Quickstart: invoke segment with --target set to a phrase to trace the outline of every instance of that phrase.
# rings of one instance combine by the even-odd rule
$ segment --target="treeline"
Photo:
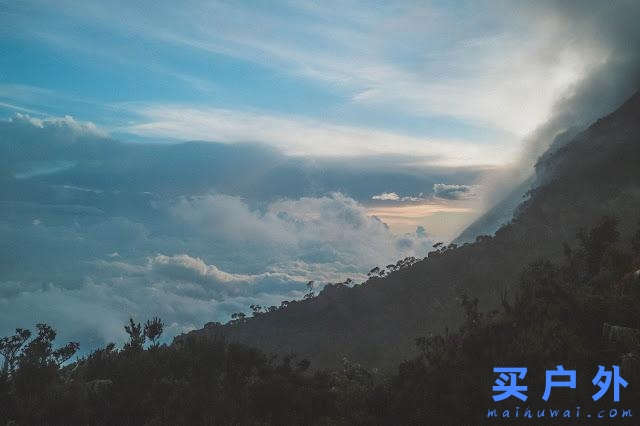
[[[37,424],[69,425],[73,424],[126,425],[159,424],[168,425],[219,424],[312,424],[336,412],[336,402],[330,386],[336,381],[329,373],[309,372],[309,362],[292,356],[277,360],[247,346],[226,343],[223,339],[188,338],[175,345],[158,345],[164,324],[156,318],[143,325],[132,320],[124,328],[130,339],[120,350],[110,344],[66,366],[61,365],[79,349],[77,343],[71,343],[53,351],[55,331],[45,324],[37,324],[37,335],[29,341],[30,331],[20,329],[0,342],[5,360],[0,382],[0,419],[6,424],[30,425]]]
[[[188,336],[170,345],[158,344],[165,325],[157,317],[143,324],[131,320],[124,328],[130,339],[120,350],[112,344],[70,363],[79,345],[73,342],[55,349],[55,330],[44,324],[38,324],[34,335],[24,328],[0,340],[0,353],[5,356],[0,381],[0,418],[7,424],[189,425],[196,424],[246,425],[281,424],[330,425],[357,424],[482,424],[488,408],[510,409],[524,404],[519,401],[496,404],[492,402],[493,366],[527,366],[528,406],[543,407],[544,371],[561,364],[578,372],[578,389],[554,389],[550,404],[571,408],[580,405],[585,412],[593,405],[591,381],[598,365],[619,365],[630,387],[622,390],[621,408],[640,407],[640,356],[638,342],[640,323],[640,231],[629,241],[620,241],[616,218],[604,217],[590,230],[580,232],[576,248],[564,243],[565,261],[559,266],[542,259],[526,267],[511,294],[504,292],[500,309],[482,313],[475,298],[463,296],[460,301],[466,316],[459,330],[416,338],[417,357],[402,363],[394,375],[382,376],[345,359],[341,369],[326,371],[311,370],[309,361],[292,356],[277,358],[242,345],[229,343],[220,335],[214,337]],[[613,404],[604,398],[598,403],[608,408]]]

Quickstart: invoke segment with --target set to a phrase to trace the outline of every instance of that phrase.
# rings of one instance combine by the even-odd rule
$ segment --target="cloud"
[[[545,1],[538,4],[531,4],[525,9],[531,14],[545,19],[553,14],[554,19],[563,27],[554,38],[559,46],[549,46],[548,51],[558,50],[563,46],[571,45],[585,56],[590,58],[591,64],[582,77],[564,90],[552,106],[548,120],[541,124],[528,138],[523,161],[532,162],[552,143],[555,137],[572,128],[585,126],[613,110],[640,88],[640,30],[635,23],[640,14],[640,5],[633,2],[616,2],[609,4],[596,1],[577,2]]]
[[[175,57],[164,52],[182,50],[212,60],[220,56],[255,65],[255,74],[275,69],[274,77],[302,79],[336,95],[337,103],[317,107],[322,113],[268,105],[196,103],[159,93],[152,101],[119,105],[133,121],[119,128],[139,136],[224,142],[263,142],[285,153],[308,157],[293,159],[279,152],[238,145],[228,149],[219,144],[135,145],[135,149],[111,140],[99,127],[70,118],[36,119],[22,114],[0,124],[0,170],[4,195],[0,227],[0,286],[0,332],[44,320],[60,327],[62,336],[96,344],[123,338],[122,324],[130,314],[140,319],[159,314],[170,324],[169,334],[225,318],[253,303],[268,305],[293,296],[307,279],[325,282],[358,277],[372,267],[409,255],[422,256],[429,248],[430,227],[396,236],[382,220],[402,220],[415,229],[426,215],[469,214],[461,199],[471,195],[473,177],[453,179],[446,165],[502,164],[512,158],[516,139],[530,133],[522,163],[509,172],[527,174],[538,155],[564,130],[582,126],[613,108],[638,87],[638,7],[631,2],[468,3],[463,7],[441,7],[411,3],[373,8],[355,4],[310,3],[255,5],[221,3],[189,3],[178,10],[169,2],[143,8],[127,2],[113,4],[62,2],[52,8],[11,5],[26,13],[14,13],[5,30],[90,56],[98,53],[108,66],[127,62],[144,74],[174,67]],[[469,123],[502,131],[505,140],[481,144],[474,135],[464,138],[421,136],[415,128],[366,126],[375,121],[376,113],[403,121],[427,117],[450,127]],[[3,104],[32,111],[40,109],[36,97],[52,100],[53,94],[2,85]],[[195,68],[177,70],[174,76],[202,87],[209,77]],[[407,203],[368,210],[359,202],[373,197]],[[410,204],[424,188],[433,188],[441,202]],[[74,30],[88,25],[110,37],[97,40]],[[121,40],[131,34],[141,37],[143,49],[131,43],[123,50]],[[61,18],[49,26],[36,25],[54,15]],[[417,157],[409,174],[407,164],[409,156]],[[418,170],[428,164],[428,176]],[[23,28],[41,28],[26,34]]]
[[[266,294],[278,295],[282,297],[301,292],[303,287],[299,276],[290,276],[285,273],[275,272],[267,272],[259,274],[233,274],[221,270],[215,265],[208,265],[202,259],[184,254],[170,256],[159,254],[148,259],[148,263],[144,269],[154,279],[162,278],[177,282],[171,292],[187,294],[193,297],[207,300]],[[118,268],[131,268],[131,265],[119,263]]]
[[[72,117],[68,115],[61,117],[49,117],[42,119],[29,116],[18,113],[9,121],[17,122],[28,123],[38,128],[48,132],[49,134],[53,133],[58,140],[66,142],[74,141],[78,138],[87,136],[102,137],[107,137],[107,133],[97,127],[94,123],[90,122],[77,121]]]
[[[472,185],[446,184],[442,183],[438,183],[433,185],[434,196],[438,198],[453,200],[469,199],[477,195],[473,192],[478,188]]]
[[[213,320],[226,321],[232,312],[245,311],[250,304],[278,305],[282,299],[300,298],[308,279],[322,284],[352,278],[360,281],[371,267],[409,255],[424,256],[431,244],[424,232],[398,236],[353,198],[337,193],[321,196],[277,197],[268,201],[206,191],[204,196],[194,183],[200,180],[194,158],[220,158],[221,179],[234,181],[237,165],[255,156],[263,163],[290,164],[278,153],[258,147],[237,146],[227,152],[214,144],[191,144],[164,146],[121,144],[93,131],[93,127],[68,118],[36,120],[22,116],[0,123],[0,142],[16,161],[6,164],[11,170],[37,152],[43,159],[17,180],[13,174],[3,176],[2,213],[0,217],[0,239],[8,243],[0,247],[0,333],[45,320],[60,329],[60,338],[80,340],[84,351],[111,340],[121,343],[124,337],[121,326],[130,315],[139,320],[158,314],[169,324],[168,337]],[[194,175],[184,182],[177,178],[188,169]],[[257,181],[266,189],[270,180],[260,177]],[[174,166],[178,174],[164,174]],[[142,190],[151,183],[153,191]],[[33,150],[19,150],[26,145]],[[191,169],[178,165],[191,164]],[[120,178],[126,185],[115,183]]]
[[[2,211],[17,211],[17,216],[0,216],[0,239],[10,242],[11,251],[2,248],[3,273],[0,285],[0,332],[42,321],[49,322],[60,329],[60,338],[81,340],[85,350],[112,340],[121,343],[124,337],[121,327],[129,316],[141,320],[154,315],[160,316],[169,324],[168,337],[211,321],[226,321],[232,312],[245,311],[250,304],[279,305],[280,301],[303,297],[304,283],[312,279],[320,284],[341,281],[348,277],[361,281],[369,268],[409,255],[424,256],[432,243],[423,232],[397,236],[355,200],[336,193],[323,197],[308,197],[275,201],[254,209],[241,198],[220,194],[180,197],[156,204],[153,221],[122,210],[129,216],[85,215],[82,209],[51,207],[34,204],[14,209],[18,204],[10,204]],[[110,197],[107,193],[91,194],[96,197]]]
[[[33,117],[28,114],[16,113],[13,117],[3,123],[4,127],[13,129],[12,137],[18,137],[24,140],[29,140],[36,139],[34,136],[46,137],[48,144],[68,144],[77,142],[80,139],[89,137],[102,138],[107,138],[108,134],[93,123],[86,121],[79,121],[68,115],[61,117],[53,117],[39,118]],[[16,135],[20,130],[22,134]]]
[[[372,196],[373,201],[374,200],[391,201],[399,201],[401,197],[397,194],[394,192],[387,192]]]
[[[36,119],[22,114],[9,120],[0,121],[0,171],[34,183],[34,178],[46,176],[53,192],[46,196],[40,191],[40,199],[28,201],[43,203],[43,197],[51,197],[50,204],[65,199],[67,203],[83,204],[101,192],[119,191],[119,203],[126,203],[125,198],[135,192],[171,195],[210,192],[215,192],[244,197],[252,202],[307,196],[318,196],[338,190],[359,201],[367,201],[391,182],[397,191],[414,194],[440,180],[469,181],[486,172],[486,167],[452,167],[426,164],[439,160],[433,156],[386,154],[338,157],[289,157],[275,148],[260,144],[206,142],[170,144],[150,143],[141,144],[123,143],[106,136],[104,131],[91,123],[71,119],[55,118]]]
[[[70,116],[58,117],[36,118],[26,114],[19,113],[7,120],[0,120],[0,174],[12,174],[18,178],[25,179],[52,174],[72,168],[76,165],[76,160],[98,150],[92,149],[99,146],[108,147],[109,141],[107,133],[92,122],[80,121]]]
[[[214,108],[173,105],[137,105],[132,106],[132,111],[141,116],[143,122],[120,129],[138,136],[170,138],[178,140],[200,140],[230,143],[243,142],[259,142],[271,145],[289,155],[336,157],[373,155],[412,154],[425,164],[448,166],[498,164],[505,161],[509,153],[494,146],[482,147],[463,140],[441,139],[411,136],[372,128],[335,124],[299,116],[285,116],[267,113],[253,112]]]
[[[558,91],[578,80],[593,58],[580,56],[569,48],[561,50],[554,56],[538,54],[557,41],[556,35],[563,31],[564,22],[549,20],[541,22],[518,16],[521,9],[485,2],[452,8],[410,3],[397,7],[385,6],[372,10],[354,2],[342,7],[340,17],[335,15],[336,5],[330,2],[310,8],[300,6],[273,13],[266,10],[252,10],[239,6],[217,5],[210,10],[194,9],[184,17],[193,22],[211,19],[213,9],[227,20],[221,31],[209,31],[210,26],[201,26],[190,34],[180,34],[174,29],[163,30],[162,36],[193,48],[232,55],[315,79],[336,82],[351,88],[354,102],[399,109],[414,115],[437,115],[454,116],[488,124],[523,136],[545,119]],[[281,28],[286,38],[274,37],[268,28]],[[248,21],[263,23],[248,32],[244,25]],[[526,97],[534,87],[538,96]],[[527,97],[525,108],[521,102]]]
[[[635,24],[640,16],[640,4],[631,1],[609,2],[592,1],[568,2],[553,0],[536,2],[519,2],[514,23],[520,23],[524,20],[546,32],[547,42],[534,52],[541,64],[555,64],[563,58],[577,57],[579,71],[569,84],[558,86],[542,121],[522,138],[521,149],[514,162],[482,177],[478,183],[485,189],[476,208],[478,212],[486,211],[508,196],[520,198],[522,194],[511,194],[521,185],[529,189],[528,181],[536,182],[532,177],[536,160],[550,147],[557,147],[565,143],[591,123],[613,111],[640,88],[640,28]],[[505,11],[512,7],[510,3],[499,4]],[[504,212],[502,216],[509,217],[512,212]],[[540,76],[546,75],[544,71],[539,71]],[[527,97],[519,95],[522,102]],[[523,110],[525,106],[515,108]]]
[[[177,12],[172,2],[158,2],[151,8],[119,1],[116,7],[106,7],[98,2],[85,2],[81,5],[66,0],[53,9],[42,7],[12,7],[14,19],[7,24],[19,34],[21,28],[33,28],[43,21],[52,22],[47,27],[21,36],[94,58],[97,54],[106,63],[129,64],[131,69],[193,83],[195,89],[218,83],[205,71],[187,61],[183,65],[175,60],[175,50],[188,51],[190,57],[202,57],[213,63],[222,57],[261,71],[265,70],[283,78],[322,89],[340,98],[334,110],[350,109],[359,117],[373,113],[368,122],[375,122],[375,113],[415,118],[453,118],[461,124],[492,128],[502,135],[504,140],[484,142],[502,147],[501,154],[513,149],[517,137],[523,137],[548,118],[560,92],[579,81],[601,58],[568,32],[565,19],[554,19],[555,4],[540,2],[550,12],[542,14],[528,4],[481,1],[459,5],[407,2],[400,5],[379,5],[374,9],[360,2],[276,2],[268,6],[221,2],[188,2]],[[79,22],[99,29],[110,37],[87,37],[86,32],[76,31]],[[154,132],[175,133],[174,121],[154,120]],[[133,33],[143,41],[142,48],[132,44],[122,49],[122,42]],[[152,132],[147,121],[137,131]],[[249,108],[235,108],[237,115]]]
[[[370,198],[373,200],[382,201],[405,202],[414,202],[412,203],[420,202],[424,202],[430,200],[422,192],[416,196],[400,196],[394,192],[385,192],[380,194],[374,195]]]
[[[248,250],[255,257],[268,259],[284,271],[293,260],[326,267],[323,278],[340,279],[337,273],[340,269],[360,273],[373,264],[383,263],[388,257],[400,257],[406,252],[398,247],[398,238],[380,220],[369,216],[367,209],[354,200],[338,193],[321,197],[304,197],[297,200],[284,200],[272,202],[261,210],[251,210],[240,198],[221,195],[183,198],[171,207],[172,215],[213,240],[223,242],[229,254],[241,256]],[[424,248],[416,238],[412,251],[418,254]]]
[[[434,204],[434,199],[451,200],[469,200],[475,198],[478,194],[480,187],[476,185],[433,183],[432,192],[428,196],[423,193],[411,196],[401,196],[394,192],[384,192],[371,197],[372,200],[381,201],[385,201],[403,203],[427,203]]]

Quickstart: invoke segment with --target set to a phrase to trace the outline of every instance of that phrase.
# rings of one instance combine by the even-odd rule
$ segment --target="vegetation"
[[[528,366],[529,405],[541,407],[545,404],[540,398],[544,390],[545,370],[560,364],[577,371],[579,387],[575,390],[559,390],[550,401],[555,406],[570,408],[580,406],[586,409],[594,404],[591,397],[594,392],[591,382],[598,365],[622,365],[622,375],[631,383],[638,383],[640,363],[638,342],[622,338],[612,338],[610,333],[602,332],[610,328],[616,329],[620,335],[636,335],[640,326],[640,279],[637,272],[640,267],[639,255],[625,250],[628,245],[618,239],[617,220],[605,216],[588,232],[580,232],[580,246],[572,248],[565,244],[566,260],[559,266],[542,259],[523,269],[514,297],[503,297],[501,309],[483,313],[478,311],[478,299],[461,298],[466,320],[457,332],[430,336],[417,339],[420,356],[401,364],[398,375],[392,380],[387,418],[422,423],[476,423],[481,421],[488,408],[496,406],[490,398],[494,378],[491,372],[494,366]],[[631,386],[624,390],[620,406],[637,407],[640,400],[640,390]],[[526,405],[517,399],[515,403],[499,405],[502,409]],[[601,404],[608,409],[610,400]]]
[[[189,335],[169,345],[158,344],[165,324],[157,317],[143,324],[131,321],[123,328],[130,338],[120,351],[111,344],[71,363],[67,363],[79,347],[74,341],[54,350],[55,330],[44,324],[37,324],[35,334],[23,329],[0,340],[0,352],[4,358],[0,387],[0,417],[16,424],[442,424],[472,424],[481,422],[488,408],[493,406],[491,398],[492,368],[499,365],[520,365],[529,367],[527,379],[532,405],[544,389],[544,370],[559,364],[577,370],[579,383],[590,383],[597,365],[622,364],[622,375],[631,382],[639,378],[640,356],[638,344],[619,337],[640,327],[640,279],[636,271],[640,264],[634,236],[630,242],[620,241],[615,218],[603,217],[591,230],[580,232],[577,248],[564,244],[565,261],[559,266],[541,259],[524,269],[512,298],[503,293],[501,309],[480,313],[477,299],[464,295],[459,299],[465,318],[458,331],[416,338],[417,356],[400,364],[396,372],[388,375],[370,371],[344,358],[341,368],[325,371],[311,369],[309,361],[287,356],[279,359],[243,345],[228,343],[222,336]],[[577,390],[555,392],[551,400],[556,406],[590,406],[591,386],[579,386]],[[635,406],[640,397],[640,391],[631,388],[622,391],[622,405]]]

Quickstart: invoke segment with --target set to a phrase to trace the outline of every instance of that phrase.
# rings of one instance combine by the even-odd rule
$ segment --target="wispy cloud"
[[[495,146],[480,146],[467,141],[416,137],[373,128],[341,125],[299,116],[284,116],[265,113],[203,107],[199,108],[175,105],[144,105],[136,104],[128,106],[143,118],[137,123],[120,130],[141,136],[171,138],[179,140],[197,140],[233,143],[238,142],[263,142],[274,146],[291,155],[344,156],[391,154],[409,154],[422,159],[425,164],[451,166],[477,164],[490,165],[508,161],[510,152]]]
[[[518,8],[506,8],[498,4],[479,2],[454,7],[410,2],[375,6],[359,2],[286,2],[263,5],[240,3],[188,1],[177,9],[174,2],[159,2],[148,8],[123,1],[116,6],[92,2],[62,2],[57,8],[64,21],[34,34],[47,42],[82,51],[88,55],[104,55],[106,51],[118,61],[134,64],[153,73],[167,74],[193,85],[194,90],[211,89],[215,75],[204,75],[201,71],[178,65],[135,44],[122,48],[121,41],[133,33],[144,45],[153,43],[153,50],[190,49],[200,56],[209,54],[213,62],[221,55],[248,62],[314,83],[326,84],[341,92],[346,105],[419,117],[445,116],[497,129],[519,137],[525,135],[547,119],[560,93],[585,75],[589,68],[604,58],[607,53],[566,39],[566,21],[543,14],[531,20],[528,14],[518,14]],[[95,49],[95,42],[65,23],[88,23],[96,28],[100,37],[100,49]],[[110,33],[117,43],[102,36]]]
[[[238,6],[215,4],[193,9],[184,18],[195,23],[194,32],[187,33],[170,29],[155,32],[156,36],[197,49],[233,56],[292,73],[338,85],[351,91],[350,101],[357,103],[397,110],[419,116],[441,115],[456,117],[503,129],[521,137],[547,119],[554,102],[561,91],[581,78],[596,58],[556,43],[564,34],[564,22],[550,19],[535,23],[509,15],[516,22],[501,21],[495,6],[479,5],[468,12],[465,21],[452,9],[413,4],[373,9],[357,4],[339,8],[343,13],[335,15],[336,5],[324,3],[305,8],[302,19],[290,19],[292,14],[300,18],[300,10],[294,7],[280,15]],[[495,29],[487,31],[486,24],[493,24]],[[479,18],[470,18],[476,12]],[[246,21],[254,24],[247,28]]]

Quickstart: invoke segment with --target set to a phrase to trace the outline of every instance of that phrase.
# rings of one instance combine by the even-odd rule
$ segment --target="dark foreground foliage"
[[[629,241],[619,241],[616,219],[605,217],[588,232],[580,232],[578,248],[565,245],[565,262],[560,266],[541,260],[526,267],[513,295],[503,294],[501,310],[479,312],[477,299],[461,297],[466,319],[458,331],[417,339],[418,356],[401,364],[393,377],[383,377],[346,360],[342,369],[327,372],[310,370],[308,362],[291,357],[279,359],[242,345],[228,343],[220,336],[212,338],[189,336],[169,346],[158,344],[164,325],[158,317],[142,325],[131,320],[124,328],[130,339],[120,351],[112,344],[70,364],[64,365],[79,347],[75,342],[54,350],[55,330],[40,323],[35,336],[23,328],[0,341],[4,362],[0,380],[0,418],[7,424],[95,424],[116,425],[160,424],[165,425],[232,424],[251,425],[274,424],[484,424],[487,408],[527,408],[527,403],[492,403],[493,366],[528,366],[529,406],[533,408],[545,406],[540,397],[544,389],[544,371],[559,364],[578,371],[578,389],[555,389],[548,405],[571,408],[581,406],[584,413],[591,408],[615,406],[640,410],[638,334],[635,329],[640,328],[640,279],[636,271],[640,268],[640,231]],[[622,374],[632,386],[622,390],[622,402],[613,405],[609,395],[596,404],[591,401],[593,376],[598,365],[622,364]],[[535,420],[524,423],[542,424]]]

